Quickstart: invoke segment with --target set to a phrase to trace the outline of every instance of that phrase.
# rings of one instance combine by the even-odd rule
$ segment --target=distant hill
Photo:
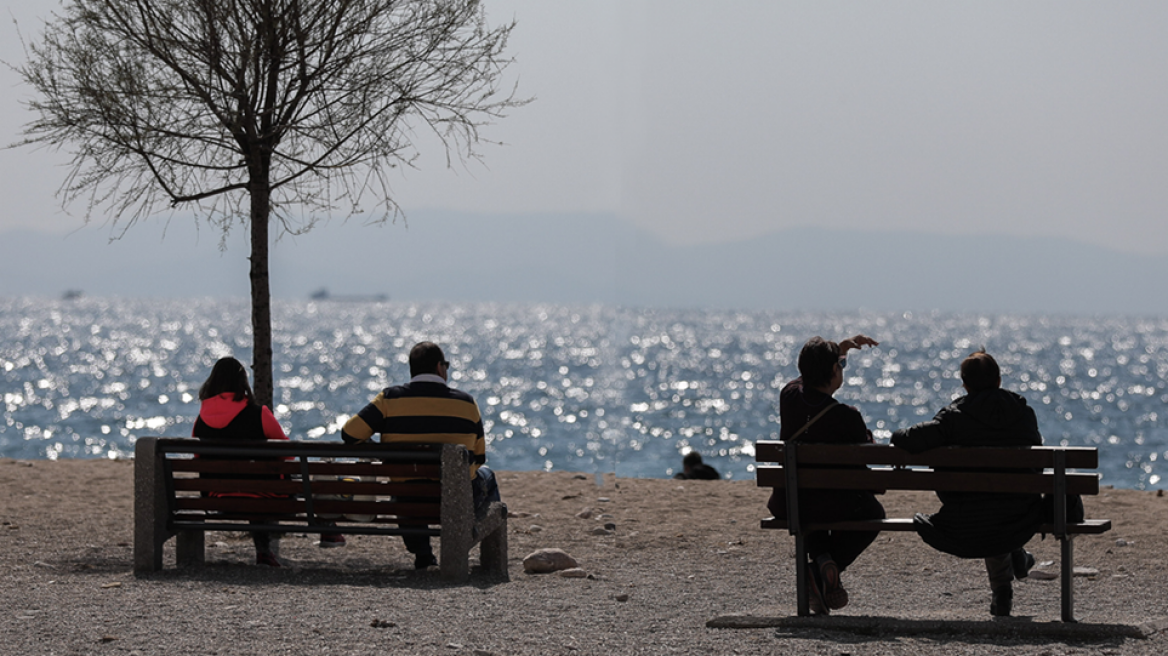
[[[896,232],[841,232],[807,228],[786,230],[747,241],[694,246],[671,246],[621,220],[608,215],[491,216],[432,211],[411,212],[408,223],[375,227],[336,223],[321,226],[306,236],[282,238],[273,248],[272,284],[275,297],[304,298],[321,289],[339,297],[388,296],[393,300],[595,303],[666,307],[703,307],[782,310],[801,309],[941,310],[1168,315],[1168,296],[1161,288],[1168,275],[1168,257],[1132,255],[1060,239],[951,236]],[[118,241],[108,242],[106,229],[88,227],[68,235],[17,231],[0,234],[0,296],[59,296],[72,289],[93,296],[248,296],[247,246],[242,229],[230,235],[225,253],[219,250],[220,235],[212,229],[174,220],[163,238],[161,226],[139,225]]]

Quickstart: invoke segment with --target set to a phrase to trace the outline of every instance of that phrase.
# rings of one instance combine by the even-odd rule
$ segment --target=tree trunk
[[[267,180],[252,182],[250,191],[251,207],[250,219],[251,225],[251,241],[250,274],[252,306],[254,394],[258,403],[273,409],[274,386],[273,380],[270,289],[269,276],[269,235],[270,191]]]

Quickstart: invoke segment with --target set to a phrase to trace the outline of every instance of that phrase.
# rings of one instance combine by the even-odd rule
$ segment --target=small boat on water
[[[332,294],[325,288],[321,288],[309,294],[310,299],[316,301],[333,301],[356,302],[364,302],[368,303],[385,302],[389,300],[389,294],[355,295],[336,295]]]

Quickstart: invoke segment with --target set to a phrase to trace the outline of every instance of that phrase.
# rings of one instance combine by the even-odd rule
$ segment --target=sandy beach
[[[852,603],[829,617],[795,622],[793,542],[784,532],[760,530],[767,493],[750,482],[596,478],[564,472],[499,472],[501,491],[510,508],[510,582],[500,583],[477,574],[465,585],[444,585],[436,571],[415,572],[399,538],[357,536],[343,549],[319,550],[315,537],[292,534],[283,539],[282,554],[290,568],[257,568],[247,534],[210,534],[207,566],[196,569],[174,569],[172,540],[166,571],[141,578],[132,574],[132,462],[102,460],[0,461],[0,566],[4,570],[0,635],[4,654],[477,654],[991,654],[1168,654],[1168,563],[1168,497],[1152,492],[1107,489],[1086,501],[1088,517],[1113,519],[1112,532],[1076,539],[1076,566],[1090,569],[1075,580],[1079,634],[1059,632],[1059,581],[1030,579],[1015,584],[1014,618],[990,619],[989,593],[981,561],[963,561],[931,550],[911,534],[885,534],[843,575]],[[590,574],[586,579],[523,573],[522,557],[543,546],[565,549]],[[881,498],[892,517],[937,508],[930,494],[892,492]],[[1036,537],[1030,544],[1042,571],[1058,572],[1058,541]],[[593,534],[607,522],[617,526],[610,535]]]

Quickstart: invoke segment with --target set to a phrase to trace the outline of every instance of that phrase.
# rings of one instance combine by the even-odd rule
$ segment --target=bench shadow
[[[194,582],[235,586],[262,586],[272,584],[309,587],[322,586],[345,586],[366,588],[435,589],[466,587],[488,589],[510,581],[479,567],[472,567],[469,579],[465,581],[445,581],[436,567],[428,570],[398,569],[383,566],[358,569],[354,568],[313,565],[281,568],[269,568],[231,563],[211,563],[173,568],[137,576],[139,581],[167,582]]]
[[[948,642],[956,641],[974,644],[1000,644],[1005,639],[1015,644],[1038,645],[1053,643],[1087,643],[1117,646],[1130,639],[1146,639],[1168,627],[1168,621],[1163,619],[1136,625],[1111,623],[1036,621],[1033,617],[1021,616],[980,620],[911,619],[883,616],[817,616],[731,615],[713,619],[706,625],[711,628],[774,628],[777,638],[829,637],[833,641],[859,643],[913,637],[942,639]]]

